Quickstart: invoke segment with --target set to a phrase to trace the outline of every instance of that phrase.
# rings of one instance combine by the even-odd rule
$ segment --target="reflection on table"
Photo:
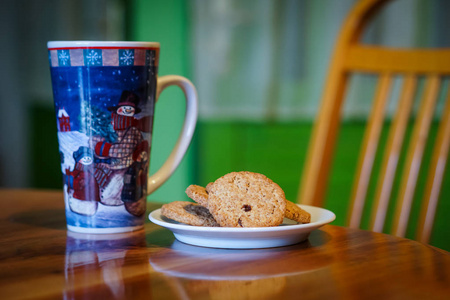
[[[178,242],[169,230],[148,222],[142,231],[112,235],[91,235],[68,232],[65,227],[63,196],[61,191],[9,190],[0,190],[0,294],[2,299],[48,298],[67,299],[229,299],[380,299],[450,299],[450,257],[448,252],[410,240],[373,232],[328,225],[312,232],[307,241],[292,246],[262,249],[235,250],[198,247]],[[161,205],[149,203],[148,213]]]

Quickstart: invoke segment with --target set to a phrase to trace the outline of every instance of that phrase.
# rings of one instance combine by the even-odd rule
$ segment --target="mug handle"
[[[147,191],[147,195],[151,194],[163,184],[172,174],[178,166],[185,154],[190,143],[196,126],[198,114],[198,107],[197,92],[193,84],[185,77],[174,75],[165,75],[167,76],[158,77],[157,82],[156,99],[158,99],[161,92],[166,88],[172,85],[175,85],[181,88],[186,98],[186,111],[183,126],[180,134],[175,146],[167,159],[157,172],[148,178]]]

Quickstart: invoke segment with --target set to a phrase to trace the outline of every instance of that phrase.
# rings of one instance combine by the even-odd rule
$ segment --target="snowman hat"
[[[136,106],[139,104],[140,100],[139,96],[133,92],[125,90],[124,90],[121,95],[118,105],[106,108],[110,111],[116,111],[119,107],[124,106],[131,106],[135,109],[135,113],[138,113],[142,110]]]
[[[77,162],[84,157],[88,156],[89,157],[93,158],[93,153],[92,149],[89,148],[84,146],[82,146],[78,148],[78,150],[73,153],[73,156],[75,160],[75,162]]]

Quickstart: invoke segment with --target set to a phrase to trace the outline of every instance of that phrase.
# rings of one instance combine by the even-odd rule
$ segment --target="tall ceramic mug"
[[[114,233],[138,230],[143,227],[146,208],[146,197],[164,183],[178,166],[190,143],[197,120],[197,94],[195,88],[189,80],[180,76],[157,76],[160,45],[155,42],[111,42],[89,41],[50,41],[48,45],[50,66],[57,123],[57,130],[63,178],[67,226],[70,231],[89,233]],[[155,104],[161,91],[172,85],[177,85],[182,89],[186,97],[186,111],[184,123],[177,143],[166,161],[156,173],[149,177],[149,168],[152,130]]]

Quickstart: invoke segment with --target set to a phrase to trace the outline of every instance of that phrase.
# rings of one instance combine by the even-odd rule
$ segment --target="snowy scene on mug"
[[[58,67],[51,68],[58,136],[66,206],[67,224],[75,227],[102,228],[139,226],[143,224],[143,216],[146,207],[147,181],[156,84],[156,66],[66,66],[60,63]]]

